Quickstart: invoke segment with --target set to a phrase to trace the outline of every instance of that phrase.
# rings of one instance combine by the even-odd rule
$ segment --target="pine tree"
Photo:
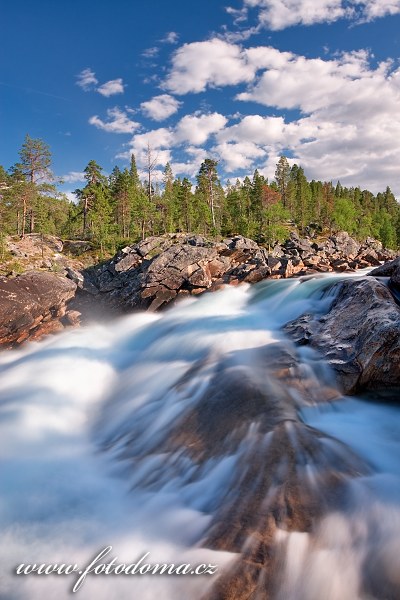
[[[217,234],[219,227],[219,222],[218,213],[220,212],[223,195],[221,185],[219,181],[217,169],[218,161],[206,158],[201,164],[197,178],[197,193],[201,195],[203,199],[207,204],[210,210],[211,222],[213,232]]]
[[[290,178],[290,166],[286,157],[282,155],[279,160],[276,166],[275,177],[278,188],[281,195],[283,206],[289,209],[287,201],[287,188]]]
[[[92,159],[85,168],[84,171],[87,184],[83,189],[79,189],[75,192],[79,200],[81,211],[83,218],[83,236],[91,239],[100,247],[102,255],[108,241],[111,223],[111,211],[110,196],[107,179],[102,173],[102,168]]]

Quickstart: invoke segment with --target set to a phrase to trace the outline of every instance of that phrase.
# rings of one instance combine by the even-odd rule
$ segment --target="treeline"
[[[358,187],[344,187],[338,182],[335,187],[332,182],[308,181],[302,168],[297,165],[290,166],[286,157],[282,155],[276,167],[275,179],[270,182],[256,170],[252,176],[222,185],[218,173],[218,162],[207,157],[200,166],[195,185],[187,178],[175,178],[169,163],[165,167],[161,182],[156,176],[157,159],[151,149],[147,148],[146,177],[140,179],[134,155],[128,168],[115,167],[108,177],[104,175],[101,167],[92,159],[84,169],[85,185],[75,191],[76,202],[70,202],[57,189],[51,173],[51,155],[48,146],[42,141],[27,136],[20,152],[20,161],[7,171],[0,165],[0,207],[1,233],[24,236],[27,232],[48,233],[71,239],[88,239],[103,253],[111,252],[125,244],[148,236],[171,232],[188,231],[213,236],[228,236],[240,234],[270,246],[283,240],[294,226],[302,233],[327,230],[331,232],[342,229],[361,240],[369,236],[379,239],[388,248],[400,247],[400,207],[389,187],[383,192],[375,195]]]

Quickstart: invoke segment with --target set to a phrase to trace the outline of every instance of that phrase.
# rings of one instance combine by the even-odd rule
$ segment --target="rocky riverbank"
[[[20,242],[10,242],[8,249],[28,267],[47,270],[34,270],[20,275],[2,278],[0,288],[0,345],[9,346],[78,324],[97,317],[110,317],[137,309],[154,311],[164,308],[181,298],[217,290],[225,285],[237,285],[243,282],[256,283],[265,279],[276,279],[332,272],[354,272],[362,267],[377,266],[376,276],[391,276],[391,286],[395,289],[400,281],[398,259],[382,267],[381,263],[395,258],[395,253],[382,247],[380,243],[370,238],[361,245],[345,232],[340,232],[326,239],[299,238],[294,232],[285,243],[269,250],[242,236],[237,236],[221,241],[214,241],[198,235],[182,234],[169,234],[150,238],[122,249],[111,259],[102,264],[86,268],[81,253],[88,249],[84,242],[63,242],[51,236],[29,236]],[[303,344],[305,339],[321,351],[327,350],[321,341],[322,337],[329,339],[331,334],[315,333],[316,323],[308,323],[305,316],[303,322],[292,326],[291,332],[296,340]],[[353,376],[347,375],[345,390],[358,386],[356,373],[365,372],[365,365],[358,366],[356,355],[347,362]],[[360,298],[359,321],[363,324],[370,306],[376,302],[376,289],[370,285],[369,298]],[[390,293],[385,287],[383,293],[386,302],[392,301]],[[337,340],[337,348],[343,348],[338,333],[331,338]],[[381,335],[376,323],[372,329],[376,332],[378,343]],[[332,324],[338,317],[332,312]],[[354,292],[358,298],[359,290],[355,285]],[[350,288],[346,293],[351,296]]]
[[[129,311],[133,309],[158,310],[184,296],[200,294],[208,290],[215,290],[226,284],[237,285],[242,282],[255,283],[268,278],[273,279],[332,272],[354,272],[360,268],[380,265],[382,261],[391,260],[396,256],[394,252],[382,248],[381,243],[369,237],[364,244],[359,244],[344,231],[323,241],[316,241],[309,238],[300,238],[294,233],[283,245],[279,245],[269,251],[252,240],[239,236],[216,242],[197,235],[173,234],[148,238],[137,244],[124,248],[112,259],[99,266],[92,267],[78,273],[69,269],[68,274],[77,284],[80,291],[95,296],[98,302],[104,302],[123,311]]]

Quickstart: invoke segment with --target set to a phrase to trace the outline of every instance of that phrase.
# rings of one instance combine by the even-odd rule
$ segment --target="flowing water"
[[[336,293],[333,276],[265,282],[252,287],[245,285],[185,301],[162,314],[139,313],[106,324],[95,324],[0,354],[1,499],[0,500],[0,598],[3,600],[69,599],[78,575],[15,575],[18,564],[77,564],[82,571],[104,547],[113,546],[107,559],[117,557],[117,563],[133,563],[148,552],[147,563],[217,564],[218,572],[214,575],[88,575],[77,593],[81,599],[190,599],[209,597],[218,574],[234,573],[241,556],[253,551],[255,533],[265,534],[265,524],[274,513],[274,526],[268,530],[268,544],[274,549],[274,589],[261,580],[268,577],[268,559],[258,575],[256,597],[288,600],[400,599],[400,409],[394,405],[357,398],[341,398],[322,359],[308,348],[296,349],[281,332],[282,325],[305,312],[326,313]],[[283,513],[280,490],[290,476],[295,490],[285,505]],[[300,517],[287,514],[287,503],[297,505]],[[225,598],[240,598],[238,588]]]

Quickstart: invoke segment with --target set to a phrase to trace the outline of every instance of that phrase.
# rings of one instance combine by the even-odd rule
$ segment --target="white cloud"
[[[204,144],[211,135],[221,130],[226,125],[227,121],[226,117],[218,113],[211,113],[213,114],[191,115],[187,115],[180,120],[177,125],[175,131],[175,140],[179,143],[185,142],[195,146],[198,145]]]
[[[122,78],[118,78],[114,80],[111,80],[97,87],[99,82],[94,72],[90,68],[86,68],[79,73],[77,77],[77,85],[81,87],[85,92],[92,91],[96,91],[102,95],[107,97],[124,92],[124,86]]]
[[[204,42],[196,42],[184,45],[175,52],[173,56],[171,70],[164,85],[167,90],[180,95],[190,92],[203,92],[207,86],[214,87],[229,85],[235,85],[239,83],[251,81],[254,76],[254,69],[247,63],[245,55],[240,47],[220,39],[215,38]]]
[[[199,144],[204,144],[219,131],[223,129],[227,122],[227,118],[218,113],[206,114],[197,114],[191,115],[186,115],[173,127],[155,129],[147,132],[134,135],[129,145],[130,150],[119,154],[117,158],[129,159],[130,155],[134,153],[139,167],[145,167],[149,147],[158,166],[164,167],[167,162],[172,163],[173,156],[172,152],[176,149],[182,150],[190,157],[186,162],[180,161],[174,163],[173,171],[177,174],[184,174],[191,177],[195,176],[202,161],[210,152],[203,148],[199,148]]]
[[[139,123],[133,121],[128,117],[127,113],[116,107],[107,110],[108,121],[104,121],[97,116],[98,115],[93,116],[89,119],[89,123],[106,132],[127,134],[132,133],[140,127]]]
[[[146,49],[142,52],[142,56],[145,58],[153,58],[158,55],[159,49],[158,47],[151,47]]]
[[[251,169],[255,159],[260,159],[267,156],[266,151],[252,141],[248,140],[247,141],[237,142],[222,142],[213,148],[213,152],[217,154],[224,163],[225,171],[229,173],[233,173],[238,170],[247,169]]]
[[[229,172],[261,165],[271,178],[272,160],[282,152],[288,152],[305,168],[308,175],[320,179],[340,179],[343,184],[368,186],[376,191],[388,184],[400,192],[400,178],[397,166],[400,162],[400,125],[397,114],[400,103],[400,72],[390,60],[371,67],[371,55],[366,50],[344,53],[332,59],[310,58],[263,46],[246,49],[219,39],[183,46],[176,54],[167,84],[180,93],[194,92],[217,85],[230,85],[239,81],[245,90],[236,95],[237,100],[261,104],[273,110],[299,110],[300,117],[289,122],[282,116],[247,115],[234,124],[229,125],[227,118],[218,113],[184,116],[173,130],[173,145],[204,146],[212,135],[216,139],[211,150]],[[218,64],[206,59],[216,47],[219,60]]]
[[[85,174],[82,172],[70,171],[70,172],[66,174],[61,177],[64,183],[72,183],[81,182],[85,181]]]
[[[239,85],[235,92],[237,101],[254,102],[254,114],[228,116],[205,109],[183,117],[174,125],[134,135],[124,156],[134,152],[143,162],[148,144],[159,154],[160,166],[176,159],[177,171],[192,176],[207,155],[219,159],[224,170],[235,175],[235,171],[251,173],[255,166],[273,178],[277,158],[283,151],[304,167],[308,177],[329,180],[340,179],[343,185],[361,185],[375,192],[389,184],[396,193],[400,193],[400,124],[398,120],[398,107],[400,103],[400,70],[390,61],[375,64],[371,55],[365,50],[344,53],[333,58],[308,58],[266,46],[247,48],[218,39],[183,45],[174,55],[171,70],[164,87],[180,94],[202,91],[208,87]],[[162,97],[173,98],[166,93],[141,105],[142,110],[152,110],[152,102]],[[299,114],[289,120],[283,113],[272,114],[276,111],[296,110]],[[257,114],[256,104],[264,106],[263,114]]]
[[[326,22],[333,22],[343,18],[353,19],[357,22],[364,22],[388,15],[400,14],[400,0],[244,0],[243,8],[239,11],[231,10],[232,15],[238,14],[241,22],[247,17],[249,8],[255,8],[259,9],[258,16],[259,28],[264,28],[272,30],[281,30],[294,25],[311,25]]]
[[[271,67],[266,69],[256,83],[245,92],[238,94],[237,99],[247,101],[254,101],[269,106],[285,109],[299,108],[303,113],[310,113],[317,110],[329,109],[331,116],[333,111],[345,112],[350,106],[353,117],[358,115],[352,110],[355,106],[366,116],[382,106],[384,107],[393,94],[393,84],[388,85],[389,96],[383,101],[379,97],[382,92],[382,85],[387,87],[390,77],[391,62],[382,62],[376,70],[369,67],[369,55],[364,51],[344,54],[335,60],[325,60],[320,58],[308,59],[303,56],[286,53],[281,54],[281,60],[270,61]],[[260,53],[260,63],[267,64]],[[268,57],[271,49],[266,48]]]
[[[97,79],[94,72],[90,68],[86,68],[79,73],[77,77],[77,85],[81,87],[85,91],[89,91],[93,90],[98,83]]]
[[[400,0],[361,0],[360,3],[363,7],[362,15],[366,21],[370,21],[376,18],[379,18],[388,15],[394,15],[400,13]]]
[[[342,6],[342,0],[245,0],[245,6],[254,7],[259,7],[258,19],[261,26],[273,30],[278,30],[298,24],[307,25],[324,22],[331,22],[348,15],[351,10]]]
[[[62,193],[67,197],[67,198],[69,201],[75,204],[77,204],[78,200],[77,197],[73,191],[66,191]]]
[[[108,81],[96,89],[102,96],[109,97],[113,95],[119,94],[124,92],[124,86],[122,78],[116,78],[118,79]]]
[[[257,102],[271,108],[288,109],[298,109],[303,115],[289,123],[282,117],[263,117],[259,115],[248,115],[232,126],[226,127],[217,134],[217,144],[214,149],[226,163],[228,172],[238,168],[248,168],[249,158],[259,159],[254,149],[248,143],[255,144],[270,156],[276,156],[289,149],[295,160],[304,166],[308,176],[320,179],[340,179],[343,184],[352,185],[359,184],[377,191],[388,184],[400,192],[400,179],[397,167],[400,161],[400,124],[397,117],[400,100],[400,69],[395,70],[391,61],[382,62],[378,67],[371,68],[369,54],[364,51],[346,53],[334,60],[310,59],[289,53],[273,53],[270,48],[255,48],[246,52],[256,67],[261,65],[266,69],[256,81],[236,97],[240,100]],[[272,166],[268,158],[264,163],[267,170]],[[240,160],[241,151],[246,159]],[[265,173],[273,176],[273,171]]]
[[[159,41],[162,43],[175,44],[177,43],[179,38],[179,34],[177,32],[171,31],[170,31]]]
[[[169,117],[177,112],[179,108],[182,103],[176,100],[174,97],[167,94],[163,94],[153,97],[151,100],[141,103],[140,107],[145,114],[152,119],[156,121],[161,121]]]

